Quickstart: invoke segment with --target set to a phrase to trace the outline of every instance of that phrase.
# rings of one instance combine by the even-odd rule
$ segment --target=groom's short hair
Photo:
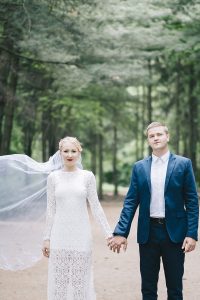
[[[164,127],[165,132],[168,134],[169,132],[168,128],[164,123],[160,122],[153,122],[149,124],[146,129],[146,136],[148,136],[148,132],[151,128],[160,127],[160,126]]]

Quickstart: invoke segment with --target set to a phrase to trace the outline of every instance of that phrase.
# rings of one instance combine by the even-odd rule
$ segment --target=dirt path
[[[128,248],[126,253],[117,254],[113,253],[105,246],[105,242],[99,227],[92,221],[93,232],[94,236],[94,249],[93,254],[94,268],[95,284],[97,296],[97,300],[141,300],[140,289],[140,280],[139,265],[138,246],[136,242],[136,222],[134,221],[131,234],[129,238]],[[47,264],[47,260],[44,259],[34,267],[24,271],[16,272],[10,272],[0,271],[0,300],[46,300]],[[184,281],[184,300],[200,300],[200,259],[199,244],[196,249],[193,253],[186,255],[186,259]],[[112,202],[101,202],[104,208],[109,221],[113,228],[118,219],[119,214],[122,205],[122,201]],[[159,300],[166,300],[166,291],[162,267],[161,269],[159,288]]]

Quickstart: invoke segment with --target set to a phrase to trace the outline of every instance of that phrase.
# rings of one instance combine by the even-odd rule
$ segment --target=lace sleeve
[[[102,207],[99,201],[97,193],[95,176],[94,175],[91,171],[88,179],[87,190],[87,198],[93,215],[96,221],[98,222],[102,229],[106,238],[111,237],[112,235],[112,231],[109,225],[105,215]]]
[[[47,181],[47,207],[46,218],[46,222],[44,234],[44,238],[42,239],[46,240],[50,239],[50,236],[55,214],[56,210],[55,191],[55,184],[53,178],[53,173],[52,173],[48,176]]]

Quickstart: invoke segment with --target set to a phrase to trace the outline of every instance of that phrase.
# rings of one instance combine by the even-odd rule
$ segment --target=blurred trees
[[[84,147],[84,165],[98,175],[100,197],[103,193],[102,182],[114,183],[114,193],[118,194],[118,184],[128,185],[132,163],[148,154],[148,148],[145,141],[144,130],[148,123],[154,120],[161,120],[168,124],[171,134],[171,150],[191,158],[200,185],[200,130],[199,126],[200,116],[199,110],[200,74],[200,5],[198,1],[168,0],[117,1],[111,0],[94,1],[84,0],[68,1],[60,0],[51,1],[43,0],[39,2],[34,0],[0,0],[0,154],[5,154],[17,152],[23,152],[38,159],[47,160],[49,156],[56,152],[59,139],[66,135],[79,137]]]

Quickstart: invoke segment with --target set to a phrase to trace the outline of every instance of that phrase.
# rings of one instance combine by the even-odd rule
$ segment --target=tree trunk
[[[97,166],[96,167],[97,155],[97,149],[96,145],[97,143],[97,139],[96,134],[92,134],[91,137],[92,142],[91,147],[92,148],[91,153],[91,169],[94,174],[96,174],[96,170]]]
[[[7,85],[11,64],[11,55],[6,51],[2,49],[0,49],[0,150],[1,152],[2,145],[2,141],[3,127],[2,129],[3,124],[3,120],[5,111],[6,101]],[[6,36],[5,37],[1,44],[2,47],[8,49],[12,49],[13,47],[13,43],[7,38],[8,34],[9,26],[8,27],[8,22],[9,21],[5,22],[3,31],[2,36]]]
[[[117,196],[118,194],[118,178],[117,161],[117,144],[118,146],[117,139],[117,128],[116,124],[114,124],[113,131],[113,175],[114,191],[114,195]]]
[[[180,93],[181,89],[180,84],[180,70],[181,66],[180,61],[178,61],[177,65],[177,69],[176,86],[175,104],[176,106],[176,122],[175,130],[176,128],[175,141],[175,145],[176,153],[179,154],[180,148],[179,150],[180,134],[180,120],[181,116],[180,103]]]
[[[148,67],[149,77],[149,81],[147,91],[147,115],[148,123],[149,125],[152,121],[152,68],[151,61],[152,60],[148,59]],[[151,154],[151,149],[149,146],[149,154]]]
[[[100,132],[98,139],[99,151],[99,188],[98,186],[99,199],[102,200],[103,198],[103,136]]]
[[[24,116],[23,128],[24,138],[24,153],[31,157],[32,153],[32,144],[35,133],[35,127],[37,108],[37,96],[34,94],[32,97],[31,95],[28,101],[27,99],[27,104],[28,104],[24,109],[26,116]]]
[[[12,60],[12,64],[11,68],[9,81],[7,89],[6,100],[5,114],[4,123],[4,127],[2,137],[4,138],[2,139],[1,152],[3,154],[8,154],[10,146],[11,138],[13,123],[14,112],[15,106],[15,102],[16,98],[15,97],[17,85],[18,76],[19,62],[19,57],[15,56],[13,56]]]
[[[48,112],[44,111],[43,110],[42,117],[42,158],[43,162],[47,161],[48,155],[48,142],[47,135],[48,137],[47,131],[48,133]]]
[[[55,129],[55,126],[51,126],[52,128],[52,130],[49,132],[49,138],[48,136],[49,146],[49,157],[53,155],[54,155],[57,150],[56,145],[56,139],[55,132],[54,130],[56,129],[53,130],[54,127]]]
[[[140,100],[140,96],[138,88],[137,91],[138,100],[136,100],[135,105],[136,105],[135,109],[136,115],[134,116],[136,116],[135,133],[135,149],[136,161],[140,160],[139,159],[139,112]]]
[[[143,158],[144,154],[145,138],[144,129],[145,131],[146,120],[145,115],[146,117],[146,95],[145,86],[143,86],[143,90],[142,105],[142,114],[141,112],[142,118],[142,123],[141,138],[141,158]]]
[[[33,136],[35,135],[33,135],[31,130],[29,133],[28,129],[25,133],[24,138],[24,153],[30,157],[32,156],[32,148]]]
[[[196,96],[194,95],[195,83],[196,85],[195,77],[195,73],[194,66],[192,63],[189,68],[189,75],[190,73],[189,80],[189,126],[190,130],[189,135],[189,153],[193,164],[194,172],[196,172],[197,168],[196,156],[197,144],[198,135],[197,131],[198,121],[198,105]]]
[[[152,68],[151,61],[149,58],[148,63],[148,67],[149,77],[149,81],[147,91],[148,89],[147,96],[147,117],[148,123],[149,125],[152,121]]]

